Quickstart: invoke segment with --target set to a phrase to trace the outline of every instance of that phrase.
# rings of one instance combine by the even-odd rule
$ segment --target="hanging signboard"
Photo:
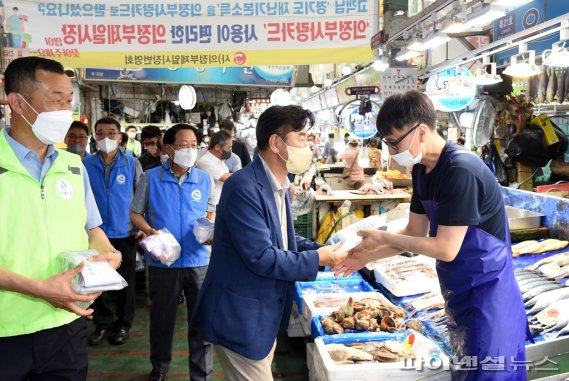
[[[367,139],[374,136],[377,132],[376,123],[377,116],[379,112],[379,106],[377,103],[367,100],[367,107],[363,107],[365,113],[362,115],[360,108],[361,100],[355,100],[346,105],[341,111],[339,116],[342,127],[350,133],[350,135],[363,139]]]
[[[55,59],[67,66],[80,67],[185,67],[311,64],[318,63],[368,62],[373,58],[369,42],[377,29],[377,2],[372,0],[291,1],[248,0],[240,1],[208,0],[130,1],[100,0],[95,2],[84,0],[68,1],[3,0],[0,11],[5,16],[5,35],[1,42],[5,47],[24,48],[31,54]]]
[[[381,73],[381,95],[384,100],[390,96],[395,94],[404,93],[408,91],[417,89],[417,80],[418,72],[416,68],[389,68]]]
[[[459,111],[466,108],[474,99],[476,94],[477,86],[471,73],[465,68],[461,68],[458,74],[455,68],[453,68],[429,77],[426,86],[425,94],[429,96],[436,110],[447,112]]]
[[[292,87],[294,67],[290,65],[242,67],[172,68],[116,69],[85,68],[83,77],[88,81],[99,81],[136,82],[210,84],[235,85],[249,85],[279,87]]]
[[[346,96],[347,95],[352,96],[369,95],[374,94],[378,94],[380,90],[377,86],[359,86],[357,87],[350,87],[345,89]]]

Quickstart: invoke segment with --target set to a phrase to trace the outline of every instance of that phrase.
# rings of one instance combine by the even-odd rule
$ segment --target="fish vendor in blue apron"
[[[413,191],[408,222],[405,228],[397,232],[373,231],[359,231],[364,241],[352,250],[346,260],[333,269],[337,274],[347,275],[362,268],[369,262],[407,252],[418,253],[437,259],[436,266],[442,294],[445,300],[449,335],[455,363],[467,359],[468,367],[455,366],[451,370],[453,380],[526,380],[525,357],[525,345],[527,322],[523,301],[514,273],[507,218],[500,187],[490,170],[476,155],[453,142],[444,140],[436,131],[436,116],[432,103],[425,94],[415,91],[390,96],[380,109],[377,119],[377,128],[393,160],[405,167],[412,167]]]

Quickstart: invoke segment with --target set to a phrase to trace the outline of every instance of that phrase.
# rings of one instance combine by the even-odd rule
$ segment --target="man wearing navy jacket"
[[[123,260],[118,271],[128,283],[127,287],[117,292],[116,313],[116,319],[113,323],[114,313],[109,306],[108,293],[104,292],[93,304],[96,329],[88,338],[88,345],[98,345],[110,334],[111,343],[118,345],[126,343],[129,337],[129,330],[134,319],[135,303],[135,271],[137,243],[133,227],[130,221],[130,208],[137,180],[142,172],[140,164],[134,157],[126,156],[117,148],[122,137],[119,122],[111,118],[101,118],[95,124],[95,136],[99,152],[84,158],[84,164],[88,172],[95,199],[103,221],[101,227],[109,238],[113,246],[123,254]]]
[[[320,265],[331,265],[343,259],[346,254],[334,252],[334,248],[311,242],[295,234],[290,206],[288,173],[302,173],[308,169],[312,161],[312,153],[307,142],[306,123],[315,121],[311,112],[298,106],[272,106],[260,116],[256,129],[259,151],[259,156],[249,165],[231,176],[225,183],[218,206],[210,265],[198,298],[192,324],[201,328],[205,340],[214,344],[225,373],[229,380],[272,380],[271,364],[279,329],[288,326],[292,304],[295,281],[311,281],[315,279]]]

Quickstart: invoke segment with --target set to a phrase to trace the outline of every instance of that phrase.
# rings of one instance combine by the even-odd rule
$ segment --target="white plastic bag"
[[[140,242],[140,246],[153,258],[160,261],[163,265],[170,266],[179,258],[181,251],[181,247],[173,235],[169,231],[167,228],[159,229],[159,234],[149,236]]]
[[[79,293],[86,294],[103,291],[120,290],[128,286],[124,278],[114,269],[110,265],[107,261],[92,261],[88,258],[99,254],[96,250],[88,250],[84,251],[71,251],[61,253],[60,257],[63,262],[64,268],[71,270],[83,262],[86,263],[80,273],[72,279],[71,285],[74,290]],[[85,309],[93,302],[75,302],[81,308]]]
[[[193,228],[193,233],[196,239],[199,243],[204,244],[205,242],[213,240],[214,228],[214,223],[204,217],[197,218],[197,220]]]

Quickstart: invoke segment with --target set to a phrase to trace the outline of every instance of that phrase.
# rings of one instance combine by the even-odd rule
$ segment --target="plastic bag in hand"
[[[214,223],[203,217],[197,218],[197,220],[193,228],[193,233],[197,241],[202,244],[213,239],[214,229]]]
[[[179,258],[181,251],[181,247],[173,235],[169,232],[167,228],[159,229],[159,234],[149,236],[140,242],[141,247],[154,259],[160,261],[163,265],[169,266],[175,262]]]

